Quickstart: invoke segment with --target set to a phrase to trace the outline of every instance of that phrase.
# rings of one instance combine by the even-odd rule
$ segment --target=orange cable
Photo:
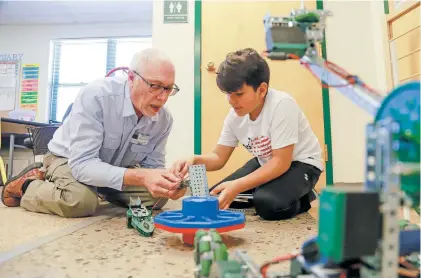
[[[260,269],[260,272],[263,276],[263,278],[267,278],[266,273],[270,265],[282,262],[293,259],[299,255],[297,254],[289,254],[282,256],[274,258],[274,259],[262,265]]]

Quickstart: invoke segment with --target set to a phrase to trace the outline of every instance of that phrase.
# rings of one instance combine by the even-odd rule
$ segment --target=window
[[[64,114],[71,103],[73,103],[81,88],[91,81],[105,76],[107,72],[116,67],[125,66],[129,66],[131,60],[133,55],[140,50],[147,48],[152,47],[152,40],[150,37],[144,38],[133,37],[135,38],[114,38],[92,39],[80,39],[58,40],[52,42],[52,75],[50,120],[55,121],[62,121]],[[118,71],[115,75],[121,75],[122,71]]]

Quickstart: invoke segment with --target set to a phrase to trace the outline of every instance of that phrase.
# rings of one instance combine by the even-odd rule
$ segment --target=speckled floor
[[[98,211],[96,215],[88,218],[68,219],[46,214],[41,214],[29,212],[19,207],[13,208],[6,207],[0,202],[0,231],[2,236],[0,238],[0,252],[6,252],[25,244],[29,244],[35,240],[40,238],[47,237],[55,233],[71,229],[74,227],[76,228],[86,222],[94,222],[103,219],[106,214],[111,207],[105,203]]]
[[[180,235],[157,230],[152,237],[148,238],[141,237],[133,230],[126,229],[124,210],[114,209],[106,212],[115,216],[104,217],[89,225],[57,238],[18,256],[11,258],[0,265],[0,277],[130,277],[193,277],[193,249],[182,244]],[[292,220],[276,222],[263,221],[258,216],[247,216],[246,227],[242,230],[230,232],[223,235],[225,241],[230,251],[239,248],[246,250],[255,259],[256,263],[261,263],[272,258],[298,249],[303,241],[317,233],[317,224],[315,216],[317,210],[315,206],[309,213],[303,214]],[[28,229],[22,222],[21,227],[14,236],[19,238],[21,234],[28,235],[25,240],[16,241],[12,244],[15,248],[37,239],[41,234],[45,237],[54,237],[59,231],[68,230],[88,219],[73,220],[61,219],[57,217],[41,215],[21,211],[17,214],[25,215],[23,219],[32,219],[40,225],[39,219],[44,218],[45,223],[56,221],[55,227],[47,226],[43,227],[30,224]],[[165,210],[181,208],[181,202],[169,202]],[[285,264],[277,267],[277,269],[286,269],[289,265]],[[3,235],[1,243],[9,241]],[[0,211],[13,211],[6,209],[0,209]],[[2,248],[1,251],[9,248]]]

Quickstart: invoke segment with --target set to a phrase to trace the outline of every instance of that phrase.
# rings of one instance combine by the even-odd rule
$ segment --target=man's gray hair
[[[151,62],[155,64],[164,62],[173,65],[173,63],[169,57],[163,52],[157,49],[153,48],[148,48],[138,52],[134,55],[130,64],[130,70],[134,70],[138,72],[140,72],[146,67],[149,62]]]

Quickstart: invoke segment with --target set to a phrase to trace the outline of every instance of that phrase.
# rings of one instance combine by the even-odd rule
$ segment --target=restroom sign
[[[165,0],[164,3],[164,23],[187,23],[188,21],[188,1],[177,1]]]

